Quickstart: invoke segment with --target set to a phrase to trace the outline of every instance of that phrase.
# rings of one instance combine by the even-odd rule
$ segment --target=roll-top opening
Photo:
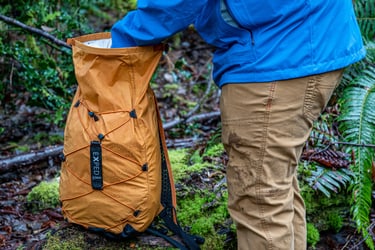
[[[111,38],[107,39],[92,40],[84,42],[82,42],[86,45],[91,47],[102,48],[111,48],[112,40]]]

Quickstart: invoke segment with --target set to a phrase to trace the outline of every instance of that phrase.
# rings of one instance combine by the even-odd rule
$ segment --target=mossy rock
[[[28,194],[26,199],[27,199],[28,204],[33,212],[41,211],[45,209],[52,208],[56,208],[59,204],[59,183],[57,179],[52,180],[54,181],[48,181],[50,182],[44,181],[42,182],[33,188]]]

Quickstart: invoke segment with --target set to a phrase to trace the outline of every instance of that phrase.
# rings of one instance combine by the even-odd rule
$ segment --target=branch
[[[48,157],[57,156],[61,153],[62,153],[63,147],[64,146],[56,146],[54,147],[48,147],[40,151],[23,154],[4,159],[0,159],[0,174],[10,171],[17,166],[22,165],[29,165],[36,162],[44,159]]]
[[[192,116],[186,120],[186,123],[188,123],[196,121],[202,121],[211,119],[216,118],[220,116],[220,111],[214,111],[214,112],[198,114],[194,116]]]
[[[9,17],[0,14],[0,20],[1,20],[9,24],[20,27],[32,33],[34,33],[46,38],[51,41],[60,46],[62,46],[71,49],[71,47],[65,42],[40,29],[29,26],[21,22]]]
[[[213,76],[212,68],[209,76],[210,76],[207,83],[207,87],[206,90],[201,98],[198,102],[196,106],[184,117],[187,118],[188,118],[198,110],[201,106],[204,101],[208,96],[210,93],[213,82],[212,74]],[[208,61],[204,67],[210,62]]]
[[[220,111],[213,111],[215,112],[205,113],[204,113],[192,116],[186,119],[184,118],[178,119],[164,124],[163,127],[166,130],[170,129],[178,125],[178,124],[185,123],[185,124],[188,123],[196,121],[202,121],[219,117],[220,115]]]
[[[167,146],[169,148],[189,148],[193,146],[191,145],[199,144],[200,141],[204,139],[199,138],[191,137],[189,138],[171,139],[166,140]]]

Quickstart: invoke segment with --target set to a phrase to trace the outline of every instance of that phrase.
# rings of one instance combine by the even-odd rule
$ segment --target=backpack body
[[[154,94],[149,85],[150,80],[162,54],[163,46],[155,46],[109,49],[110,33],[97,33],[67,40],[72,45],[74,67],[78,86],[67,119],[64,136],[64,160],[61,167],[60,186],[60,197],[64,217],[70,222],[92,229],[100,229],[116,235],[131,231],[144,232],[163,208],[161,201],[161,150],[160,137],[165,135],[159,133],[158,112]],[[172,178],[171,190],[174,197],[175,192]],[[175,207],[175,198],[171,201]]]

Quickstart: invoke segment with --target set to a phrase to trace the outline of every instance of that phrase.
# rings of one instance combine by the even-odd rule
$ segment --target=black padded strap
[[[159,135],[161,158],[162,184],[161,202],[163,209],[159,216],[163,220],[168,229],[181,238],[181,239],[185,244],[188,249],[193,250],[200,250],[199,244],[204,244],[204,238],[188,234],[182,230],[181,226],[178,224],[174,202],[174,190],[172,190],[174,184],[171,173],[169,173],[170,166],[169,165],[168,153],[164,151],[167,149],[164,136],[164,132],[155,96],[154,97],[155,105],[156,109],[159,128]],[[185,249],[187,248],[179,248],[181,249]]]
[[[174,216],[173,214],[175,213],[174,208],[164,208],[160,215],[168,229],[180,237],[183,242],[184,242],[188,249],[193,250],[200,250],[200,248],[199,244],[203,244],[204,242],[204,238],[188,234],[184,232],[180,225],[173,220]]]
[[[189,250],[184,245],[170,237],[162,233],[157,230],[150,227],[145,231],[156,236],[160,237],[164,239],[174,246],[180,249],[181,250]]]
[[[205,240],[203,238],[195,236],[185,233],[179,224],[174,221],[177,221],[175,209],[173,205],[172,198],[171,184],[169,176],[167,163],[164,152],[162,141],[160,142],[161,146],[162,168],[162,187],[161,202],[164,208],[160,214],[160,218],[162,218],[165,224],[168,228],[170,230],[174,233],[179,236],[188,248],[192,250],[201,250],[198,244],[202,244]],[[162,140],[162,138],[159,139]]]

